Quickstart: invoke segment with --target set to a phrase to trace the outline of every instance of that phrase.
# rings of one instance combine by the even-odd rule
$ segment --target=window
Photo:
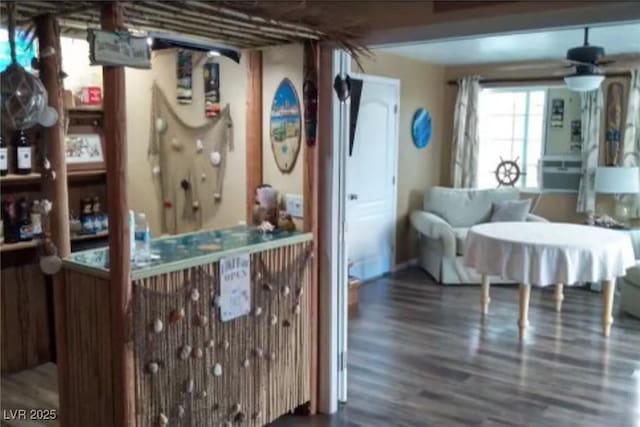
[[[498,184],[495,175],[495,171],[501,160],[512,160],[517,162],[522,174],[515,187],[539,188],[538,173],[539,161],[543,153],[547,88],[514,88],[502,89],[486,88],[481,91],[479,103],[479,131],[478,188],[496,188]]]
[[[18,63],[29,71],[31,71],[31,62],[35,55],[35,43],[31,43],[25,32],[17,31],[15,39],[16,49],[16,57]],[[4,71],[11,62],[11,58],[8,31],[4,29],[0,29],[0,71]]]

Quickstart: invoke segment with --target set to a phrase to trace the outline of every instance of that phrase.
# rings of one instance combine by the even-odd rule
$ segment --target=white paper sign
[[[250,258],[249,254],[244,254],[232,257],[220,259],[220,275],[221,279],[220,290],[220,299],[221,321],[227,321],[249,314],[251,305],[250,300],[251,289],[250,288],[251,279],[250,274]]]

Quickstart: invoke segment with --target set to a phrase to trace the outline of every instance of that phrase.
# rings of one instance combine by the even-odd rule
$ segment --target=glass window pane
[[[500,115],[498,116],[490,116],[486,118],[487,127],[483,127],[483,130],[486,134],[486,138],[491,139],[509,139],[513,138],[513,130],[514,116]],[[523,138],[522,134],[520,137]]]
[[[529,140],[533,139],[537,140],[541,140],[543,135],[543,116],[539,115],[529,115],[528,131],[527,138]]]
[[[544,141],[544,125],[546,94],[546,89],[527,90],[522,88],[511,91],[485,89],[481,92],[479,118],[480,143],[478,173],[478,185],[482,188],[495,188],[498,184],[494,174],[499,163],[503,160],[518,160],[522,171],[526,173],[516,185],[520,186],[537,187],[538,183],[537,171]]]
[[[523,91],[519,92],[514,92],[514,113],[517,114],[521,114],[519,115],[525,114],[526,109],[527,95],[526,91]]]
[[[530,92],[530,104],[529,106],[531,115],[538,115],[543,116],[544,114],[545,107],[546,91],[537,90]]]
[[[526,170],[526,174],[521,181],[523,187],[536,188],[539,186],[538,181],[538,164],[527,164]]]
[[[492,115],[501,114],[506,114],[510,115],[514,113],[515,94],[511,92],[487,92],[486,105],[487,113]]]
[[[513,138],[516,139],[524,139],[525,137],[525,130],[526,116],[524,115],[518,115],[514,117],[513,130]]]

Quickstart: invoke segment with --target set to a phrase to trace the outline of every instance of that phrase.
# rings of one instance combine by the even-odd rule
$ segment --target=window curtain
[[[466,76],[458,81],[458,92],[455,107],[453,138],[453,156],[451,164],[451,181],[454,188],[472,188],[477,186],[477,177],[479,142],[478,131],[478,107],[480,91],[480,76]]]
[[[595,173],[598,166],[600,135],[600,127],[603,108],[603,97],[602,88],[581,94],[581,109],[582,131],[583,140],[582,143],[582,176],[579,187],[577,208],[577,212],[582,213],[593,213],[595,210],[596,194],[595,189]]]
[[[622,166],[640,166],[640,69],[633,70],[629,88],[628,104],[623,137],[623,147]],[[623,196],[631,208],[630,212],[630,216],[636,218],[640,217],[640,195],[627,195]]]

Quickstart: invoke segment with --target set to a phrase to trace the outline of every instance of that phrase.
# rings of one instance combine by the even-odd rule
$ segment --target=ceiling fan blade
[[[607,55],[597,62],[600,63],[604,61],[614,61],[619,62],[617,61],[634,60],[640,60],[640,52],[630,52],[632,53],[627,53],[611,55]]]
[[[570,75],[575,73],[575,70],[571,70],[569,69],[570,67],[562,69],[560,69],[555,71],[550,74],[553,76],[560,76],[562,77]]]
[[[604,57],[596,63],[599,66],[607,66],[614,63],[623,67],[635,67],[639,66],[640,62],[640,53],[626,53],[628,54],[613,55]]]
[[[500,71],[525,71],[529,70],[550,69],[554,69],[566,66],[566,63],[563,61],[555,61],[551,62],[538,63],[522,64],[517,64],[501,66],[495,68]]]
[[[613,64],[600,67],[603,72],[612,73],[621,73],[630,72],[631,69],[640,67],[640,61],[634,62],[636,63],[630,62],[616,62]]]

